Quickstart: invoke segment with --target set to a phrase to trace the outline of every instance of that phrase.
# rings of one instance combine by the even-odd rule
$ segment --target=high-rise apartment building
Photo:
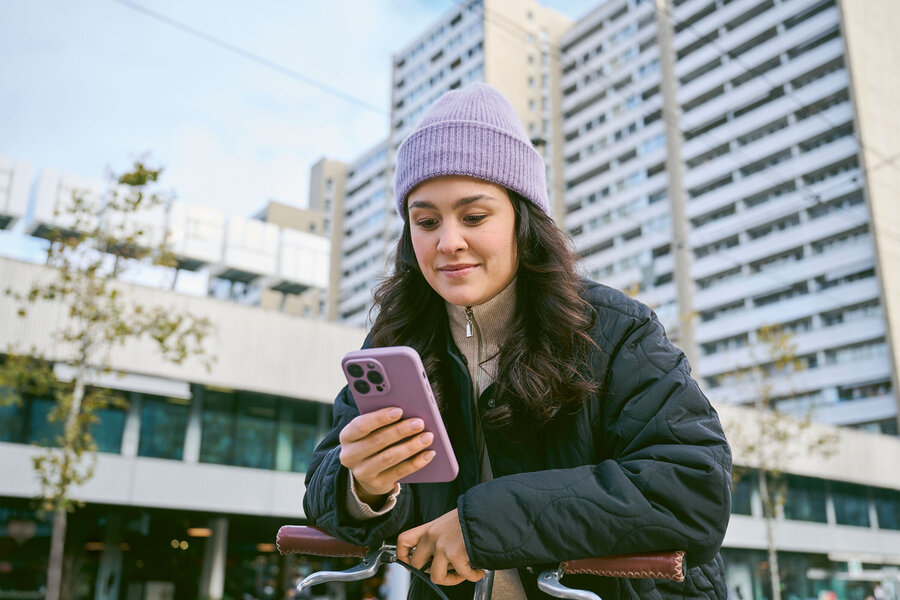
[[[342,252],[338,251],[342,242],[342,237],[344,214],[343,210],[347,169],[347,165],[341,162],[322,158],[310,170],[308,205],[309,209],[323,215],[322,233],[331,239],[331,246],[334,250],[330,254],[328,287],[323,294],[324,309],[321,315],[332,321],[337,320],[337,300],[340,281],[340,264]]]
[[[387,142],[382,141],[365,152],[348,166],[341,228],[335,231],[333,265],[339,268],[337,310],[339,319],[351,325],[361,327],[366,324],[369,310],[372,304],[372,291],[385,268],[386,230],[390,213],[387,150]]]
[[[876,62],[880,76],[897,71],[900,49],[884,23],[897,22],[900,10],[895,2],[839,2],[835,0],[729,0],[611,0],[580,20],[562,39],[565,226],[581,255],[585,275],[616,287],[633,290],[656,311],[692,361],[696,374],[713,402],[752,403],[759,391],[743,377],[752,364],[766,361],[755,335],[760,326],[777,323],[790,332],[804,370],[771,383],[781,408],[803,412],[813,409],[818,420],[897,434],[897,351],[900,295],[896,278],[900,240],[898,207],[898,117],[892,108],[900,99],[896,83],[881,86],[870,62]]]
[[[424,33],[393,56],[390,126],[386,141],[367,151],[348,167],[343,210],[342,243],[333,238],[333,248],[341,250],[338,300],[337,318],[352,325],[365,326],[372,303],[372,290],[386,270],[403,224],[394,207],[392,187],[396,150],[430,105],[445,92],[476,81],[484,81],[500,89],[512,102],[537,148],[544,153],[547,163],[551,202],[558,211],[562,212],[562,180],[555,175],[561,172],[562,140],[559,116],[559,39],[571,25],[571,20],[531,0],[474,0],[462,3],[439,19]]]

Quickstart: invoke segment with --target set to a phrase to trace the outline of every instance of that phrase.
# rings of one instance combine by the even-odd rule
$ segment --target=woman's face
[[[407,205],[412,243],[420,270],[431,287],[443,298],[454,305],[471,306],[482,304],[502,291],[515,277],[517,266],[515,231],[515,215],[512,203],[505,188],[474,178],[451,175],[431,179],[415,187],[408,196]]]

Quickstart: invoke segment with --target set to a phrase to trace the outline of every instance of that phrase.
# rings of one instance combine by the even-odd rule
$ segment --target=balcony
[[[32,168],[29,163],[22,161],[13,162],[10,158],[0,157],[0,229],[12,229],[16,222],[24,217],[28,208],[28,198],[32,176]]]
[[[703,342],[735,336],[760,327],[766,324],[779,323],[786,323],[843,306],[849,306],[878,298],[880,294],[878,283],[873,277],[841,286],[841,297],[842,302],[838,303],[832,295],[813,293],[789,299],[767,306],[746,310],[705,322],[697,322],[695,332],[698,341]]]

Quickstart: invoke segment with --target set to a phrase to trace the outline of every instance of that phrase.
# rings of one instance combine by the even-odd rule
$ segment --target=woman
[[[452,598],[469,598],[484,569],[495,569],[494,598],[538,598],[535,577],[526,567],[569,559],[647,551],[684,549],[689,568],[684,582],[566,577],[567,585],[594,590],[604,598],[727,598],[723,565],[718,553],[730,512],[731,455],[716,414],[691,377],[685,356],[669,343],[659,322],[646,306],[608,287],[577,278],[573,254],[550,218],[543,164],[508,101],[487,84],[474,84],[441,97],[398,150],[395,192],[397,207],[406,222],[396,253],[395,271],[375,292],[378,315],[366,342],[367,346],[410,345],[422,355],[460,466],[459,477],[450,483],[398,485],[398,480],[424,466],[434,456],[421,423],[390,408],[360,416],[346,387],[334,404],[334,428],[319,445],[308,473],[304,509],[311,523],[353,543],[372,545],[397,537],[398,556],[419,568],[430,564],[431,578]],[[411,597],[429,598],[427,587],[414,581]]]

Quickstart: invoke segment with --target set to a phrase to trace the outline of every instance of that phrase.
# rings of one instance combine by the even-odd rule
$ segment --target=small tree
[[[793,340],[792,334],[775,325],[765,325],[756,332],[757,347],[763,351],[762,356],[751,346],[751,366],[739,374],[739,378],[745,380],[753,390],[756,413],[756,427],[751,429],[746,423],[732,423],[729,434],[730,442],[735,449],[755,464],[758,489],[763,507],[773,600],[781,600],[781,583],[774,526],[777,516],[783,508],[786,498],[786,485],[785,470],[800,452],[828,457],[836,450],[837,436],[833,434],[819,434],[812,431],[812,409],[803,414],[787,413],[781,410],[776,401],[784,397],[784,392],[776,393],[774,382],[779,379],[782,388],[789,386],[793,374],[807,369],[806,361],[797,356],[797,347]],[[749,472],[750,468],[734,468],[734,483]]]
[[[212,359],[202,345],[212,329],[209,320],[170,307],[146,306],[124,292],[123,274],[139,263],[176,267],[174,259],[164,242],[152,244],[147,231],[140,225],[143,214],[168,202],[168,197],[154,190],[162,171],[136,160],[131,170],[118,176],[110,172],[108,189],[98,196],[75,190],[68,205],[57,209],[55,215],[65,226],[51,230],[45,260],[50,272],[22,289],[7,288],[6,294],[19,302],[18,317],[27,318],[28,308],[42,301],[62,303],[66,308],[67,320],[55,334],[54,356],[44,356],[36,347],[27,353],[11,346],[0,369],[0,403],[19,403],[24,393],[54,398],[55,404],[48,418],[63,427],[53,446],[46,448],[32,460],[41,485],[40,508],[54,515],[47,579],[47,600],[56,600],[60,597],[67,516],[79,504],[72,497],[73,489],[91,479],[96,463],[96,444],[91,434],[91,426],[98,421],[97,411],[124,402],[119,396],[89,384],[92,373],[112,373],[111,354],[116,347],[150,336],[165,360],[178,364],[194,356],[209,370]],[[63,384],[55,377],[53,362],[67,364],[73,373],[72,381]]]

